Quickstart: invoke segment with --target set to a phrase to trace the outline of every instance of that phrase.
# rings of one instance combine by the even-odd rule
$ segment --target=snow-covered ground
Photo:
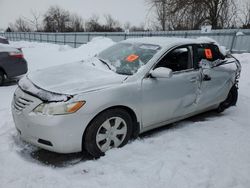
[[[110,187],[129,188],[161,188],[165,187],[172,188],[250,188],[250,73],[250,54],[236,55],[241,60],[242,66],[238,105],[227,110],[221,114],[211,112],[200,115],[175,124],[146,134],[122,148],[109,151],[105,156],[97,160],[89,159],[89,156],[79,154],[61,155],[41,150],[21,141],[17,135],[11,115],[10,106],[13,93],[17,86],[13,84],[9,86],[0,87],[0,188],[25,187],[48,188],[52,187],[87,188]],[[29,65],[30,71],[65,63],[81,60],[93,55],[104,48],[114,43],[110,39],[99,38],[76,49],[65,46],[41,43],[17,42],[11,44],[22,48]]]

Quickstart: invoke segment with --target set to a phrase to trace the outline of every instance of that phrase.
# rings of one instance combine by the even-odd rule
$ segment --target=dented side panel
[[[200,72],[197,70],[191,70],[178,73],[174,73],[174,75],[170,78],[145,78],[142,82],[142,119],[143,127],[145,127],[163,122],[173,118],[175,118],[185,114],[190,113],[190,111],[194,111],[196,104],[196,100],[199,94],[198,92],[198,88],[200,80]]]

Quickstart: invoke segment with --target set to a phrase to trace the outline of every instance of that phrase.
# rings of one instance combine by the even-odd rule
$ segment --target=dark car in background
[[[8,39],[4,38],[5,37],[0,36],[0,44],[9,44],[9,43]]]
[[[5,44],[0,44],[0,86],[3,85],[6,79],[14,79],[18,78],[22,75],[26,73],[28,69],[26,60],[25,60],[22,52],[21,49],[17,49]]]

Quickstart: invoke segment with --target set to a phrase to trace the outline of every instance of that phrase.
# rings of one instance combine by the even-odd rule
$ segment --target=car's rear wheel
[[[131,136],[132,130],[132,119],[129,114],[125,110],[121,109],[111,109],[106,111],[105,111],[98,115],[90,124],[87,128],[83,138],[84,146],[88,153],[90,153],[92,156],[97,157],[103,156],[105,152],[112,148],[116,148],[124,146],[127,143]]]
[[[5,79],[4,74],[4,73],[1,69],[0,72],[0,86],[2,86],[4,82],[4,77]]]
[[[219,112],[223,112],[223,111],[231,106],[235,106],[237,102],[238,98],[238,88],[234,85],[229,92],[229,93],[225,101],[222,102],[219,106],[217,110]]]

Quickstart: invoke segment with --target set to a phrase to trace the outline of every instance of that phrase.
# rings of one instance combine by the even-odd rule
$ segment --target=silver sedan
[[[108,149],[124,146],[131,138],[135,138],[141,133],[206,111],[215,109],[220,112],[231,106],[236,104],[238,92],[238,82],[241,66],[237,59],[226,53],[213,41],[197,39],[163,38],[152,37],[146,38],[130,39],[117,43],[90,59],[83,61],[37,71],[29,74],[20,81],[13,98],[12,107],[13,118],[17,129],[22,139],[42,148],[59,153],[70,153],[85,150],[95,157],[103,156]]]

